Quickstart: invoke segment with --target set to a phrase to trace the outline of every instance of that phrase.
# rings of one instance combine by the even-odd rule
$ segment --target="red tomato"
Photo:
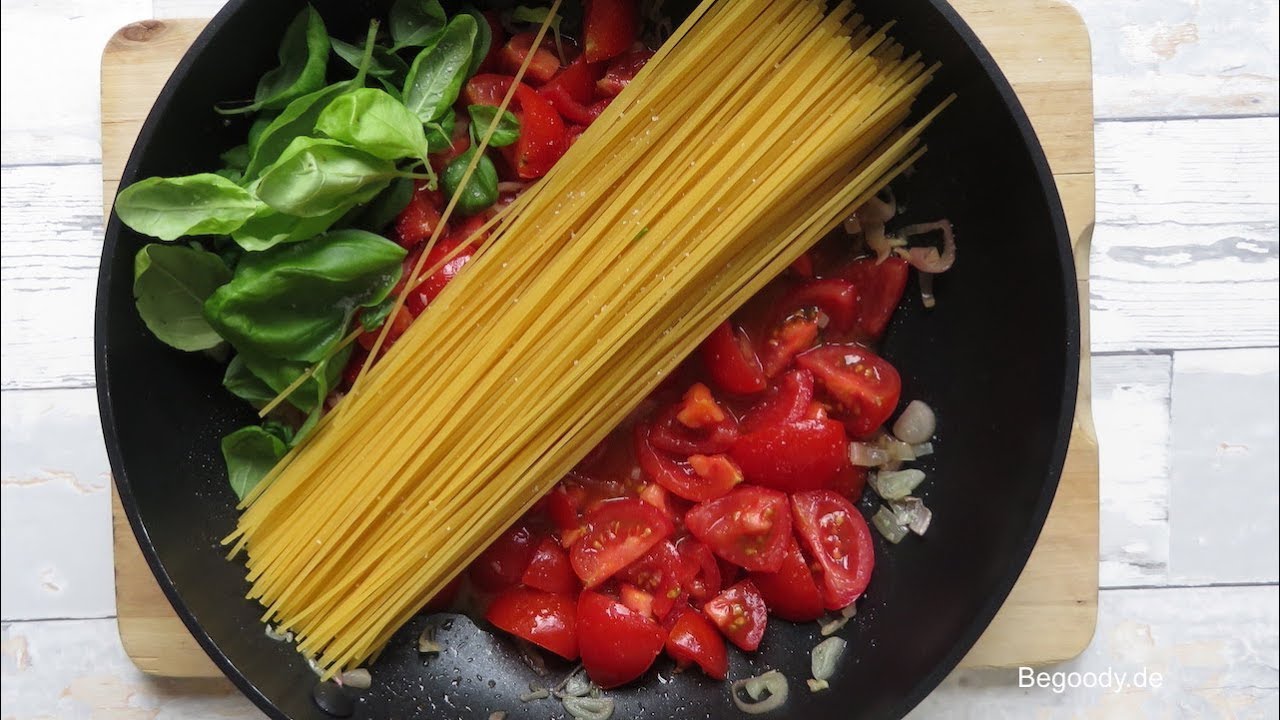
[[[531,88],[523,84],[515,91],[519,107],[516,113],[520,121],[520,133],[516,143],[501,150],[521,180],[536,179],[546,174],[569,147],[567,128],[554,108]]]
[[[385,321],[390,323],[390,328],[379,352],[384,352],[392,346],[410,327],[414,319],[413,315],[407,307],[401,306],[395,315]],[[371,352],[383,330],[379,327],[360,334],[357,338],[359,345],[367,351]]]
[[[818,339],[820,331],[816,318],[806,314],[796,314],[786,319],[775,329],[771,331],[760,348],[759,355],[764,373],[769,378],[775,377],[787,369],[793,359],[800,353],[814,346]]]
[[[789,313],[798,310],[803,311],[813,309],[821,310],[830,320],[830,327],[837,332],[847,332],[853,328],[858,318],[858,289],[851,281],[835,278],[811,280],[794,288],[784,298],[779,306]]]
[[[443,194],[438,190],[430,190],[424,182],[418,182],[415,192],[410,202],[395,220],[395,238],[401,246],[410,249],[429,239],[440,222],[444,203]]]
[[[877,340],[883,335],[894,312],[901,300],[907,283],[910,267],[906,260],[894,256],[877,265],[874,258],[857,259],[839,272],[840,276],[854,283],[859,291],[860,308],[857,324],[858,331],[868,340]]]
[[[536,33],[531,31],[516,34],[504,46],[500,55],[501,68],[514,76],[519,70],[533,48],[533,43],[536,38]],[[560,61],[553,50],[540,46],[535,50],[524,77],[534,84],[544,83],[552,79],[560,69]]]
[[[666,653],[675,660],[680,667],[695,663],[711,678],[723,681],[727,675],[728,665],[727,651],[723,640],[712,624],[700,613],[692,608],[682,612],[669,631],[665,645]]]
[[[797,358],[798,365],[811,371],[826,390],[840,405],[839,410],[851,437],[864,437],[878,429],[892,414],[898,403],[901,390],[901,378],[893,366],[867,349],[857,345],[826,345],[805,353]]]
[[[696,505],[686,514],[685,523],[690,532],[719,556],[748,570],[771,572],[776,571],[785,559],[786,541],[791,531],[791,518],[785,494],[769,489],[750,486],[740,486],[725,496]]]
[[[616,97],[625,89],[649,60],[653,57],[654,53],[648,49],[628,52],[617,58],[610,64],[603,77],[596,84],[597,93],[602,96],[608,98]]]
[[[824,603],[811,569],[805,559],[796,540],[793,536],[789,541],[786,558],[780,569],[773,573],[751,573],[750,578],[758,589],[772,613],[786,620],[797,622],[805,622],[818,619],[824,613]]]
[[[868,476],[868,468],[856,466],[847,461],[842,467],[830,484],[829,488],[848,498],[855,503],[860,499],[864,492]]]
[[[666,634],[656,622],[628,608],[620,602],[587,589],[579,596],[577,611],[579,645],[583,666],[592,681],[606,689],[625,684],[641,676],[650,667],[665,644]]]
[[[592,62],[608,60],[627,51],[638,38],[640,29],[640,20],[635,0],[589,0],[586,4],[586,10],[583,27],[584,33],[585,57]]]
[[[728,588],[704,605],[704,611],[708,617],[730,641],[745,651],[755,651],[761,642],[767,623],[768,609],[764,600],[755,586],[750,580],[745,580]]]
[[[687,587],[690,597],[697,601],[704,602],[717,594],[722,586],[720,567],[715,556],[707,546],[690,537],[684,537],[677,545],[683,564]]]
[[[871,533],[865,520],[849,500],[832,491],[818,490],[794,494],[791,500],[797,533],[802,544],[821,569],[821,587],[824,604],[828,610],[837,610],[849,605],[865,592],[874,567],[874,555]]]
[[[675,460],[660,453],[653,446],[653,431],[647,426],[639,423],[634,429],[636,452],[640,466],[647,477],[675,495],[688,500],[699,502],[723,496],[732,489],[734,482],[731,477],[721,474],[708,478],[699,474],[691,464]]]
[[[345,387],[349,389],[353,386],[369,355],[369,353],[361,347],[356,347],[343,370],[342,380]]]
[[[628,583],[621,583],[619,590],[621,602],[629,609],[648,618],[654,618],[654,595]]]
[[[484,73],[473,76],[465,85],[462,93],[465,103],[469,105],[481,105],[500,106],[514,78],[510,75],[490,73]]]
[[[605,68],[602,63],[589,63],[584,56],[579,56],[553,78],[538,90],[567,122],[585,126],[589,125],[596,119],[606,106],[597,106],[595,102],[595,84],[603,75]]]
[[[447,262],[438,270],[424,279],[406,298],[406,305],[414,314],[419,314],[443,291],[446,286],[472,258],[474,253],[470,248],[460,252]],[[438,265],[461,245],[461,241],[454,237],[439,239],[421,266],[423,273]]]
[[[808,253],[804,253],[794,261],[790,268],[795,274],[802,278],[808,279],[812,279],[815,273],[812,256]]]
[[[509,529],[484,551],[470,566],[470,574],[473,581],[483,590],[494,592],[505,589],[519,583],[533,556],[540,539],[525,524],[517,524]]]
[[[732,459],[726,455],[719,454],[711,456],[699,455],[691,455],[688,461],[693,470],[709,484],[714,487],[726,487],[730,489],[744,481],[744,475],[742,471]]]
[[[671,534],[674,528],[670,520],[654,507],[636,498],[624,498],[603,503],[586,516],[587,532],[571,549],[571,563],[578,576],[588,588],[596,587],[634,561],[644,555],[655,545]]]
[[[578,591],[579,585],[566,553],[554,540],[547,538],[538,545],[527,568],[523,574],[521,582],[528,587],[553,593],[571,595]]]
[[[649,434],[649,439],[655,449],[677,456],[723,453],[730,448],[738,436],[738,423],[732,414],[716,402],[704,384],[696,383],[685,395],[682,401],[666,409],[658,415]]]
[[[683,513],[677,510],[671,494],[662,486],[653,482],[645,483],[639,492],[640,499],[658,509],[671,520],[674,524],[683,517]]]
[[[575,498],[562,484],[557,486],[548,494],[546,508],[547,514],[552,523],[560,533],[563,547],[567,547],[573,544],[569,534],[575,534],[574,540],[584,531],[579,515],[579,498]]]
[[[811,405],[814,392],[814,381],[813,374],[807,370],[795,370],[783,376],[768,396],[744,415],[740,428],[740,433],[747,434],[771,427],[792,423],[805,417]]]
[[[498,628],[537,645],[570,660],[576,659],[579,654],[577,619],[578,612],[572,597],[522,588],[511,588],[495,598],[485,614],[486,619]]]
[[[834,480],[842,466],[848,462],[846,437],[842,424],[829,420],[802,420],[791,423],[771,426],[740,437],[730,451],[730,455],[742,470],[743,476],[751,483],[788,492],[826,488]]]
[[[663,541],[657,545],[647,554],[630,565],[619,576],[637,588],[650,594],[652,614],[661,619],[666,618],[677,605],[683,603],[689,594],[685,586],[686,570],[684,561],[674,544],[669,541]]]
[[[763,391],[767,385],[761,364],[747,337],[742,331],[726,320],[700,346],[700,352],[707,370],[713,381],[727,391],[740,394],[750,394]]]

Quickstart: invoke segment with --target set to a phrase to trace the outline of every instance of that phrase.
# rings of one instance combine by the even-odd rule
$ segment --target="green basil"
[[[303,243],[280,245],[263,252],[245,255],[230,282],[217,289],[205,304],[204,315],[215,330],[241,352],[256,356],[314,362],[319,360],[342,339],[357,308],[374,306],[386,298],[399,279],[405,250],[395,243],[372,233],[358,230],[335,231]]]
[[[448,112],[437,121],[426,123],[425,127],[429,149],[431,153],[441,152],[446,148],[452,149],[453,143],[452,135],[456,127],[456,116],[454,112]]]
[[[126,187],[116,198],[115,211],[125,225],[141,233],[170,241],[183,236],[213,234],[229,234],[262,209],[262,203],[249,192],[227,178],[211,173],[173,178],[149,178]]]
[[[540,26],[545,22],[552,9],[548,6],[532,7],[519,5],[510,11],[510,19],[516,23],[525,23]],[[551,16],[550,26],[557,48],[558,54],[562,61],[565,57],[563,38],[561,29],[563,19],[558,13]]]
[[[243,500],[259,483],[288,451],[288,445],[280,437],[264,428],[257,426],[249,426],[236,431],[221,440],[221,450],[227,467],[230,486],[239,500]]]
[[[425,160],[428,148],[422,122],[400,102],[380,89],[360,88],[337,98],[319,115],[315,130],[376,157],[388,160],[396,160],[408,158]]]
[[[321,362],[315,373],[289,395],[288,402],[304,412],[312,412],[323,407],[323,401],[340,380],[343,369],[354,348],[347,346],[330,358]],[[266,387],[270,393],[267,402],[275,398],[277,394],[285,390],[311,367],[312,363],[259,357],[251,354],[236,355],[246,369]]]
[[[496,169],[491,159],[486,155],[482,155],[474,171],[465,186],[460,186],[467,167],[476,153],[477,148],[473,147],[457,157],[447,166],[442,175],[442,182],[446,195],[451,198],[458,194],[456,209],[465,215],[473,215],[488,209],[498,200],[498,178]]]
[[[252,157],[257,151],[264,133],[271,125],[278,115],[263,113],[255,117],[248,131],[246,143],[250,154],[250,161],[252,161]]]
[[[291,103],[261,131],[256,143],[250,142],[254,149],[253,156],[243,175],[248,180],[256,179],[263,170],[276,162],[293,141],[300,137],[309,136],[314,130],[318,117],[334,99],[353,88],[351,84],[345,82],[331,85],[298,99]]]
[[[234,395],[256,407],[261,408],[274,399],[277,393],[265,382],[251,371],[240,354],[232,358],[225,371],[223,381],[223,386]]]
[[[470,77],[475,75],[491,50],[493,41],[492,29],[487,19],[481,11],[473,6],[467,6],[463,11],[476,21],[477,29],[477,34],[467,75]]]
[[[453,18],[434,42],[422,50],[412,63],[403,94],[405,105],[424,123],[438,119],[451,109],[459,94],[470,67],[471,58],[478,31],[476,20],[469,15],[459,15]]]
[[[280,244],[307,240],[330,230],[355,204],[344,203],[327,214],[315,217],[301,218],[277,212],[269,207],[246,222],[243,226],[232,233],[231,238],[243,249],[252,252],[263,251]]]
[[[247,166],[251,158],[248,144],[243,144],[234,147],[226,151],[220,155],[220,159],[225,163],[228,169],[232,169],[242,173]]]
[[[223,340],[202,314],[204,303],[218,288],[231,280],[232,273],[218,256],[198,248],[179,245],[148,244],[135,255],[133,292],[138,311],[145,324],[158,339],[175,348],[186,351],[206,350],[219,345]]]
[[[350,202],[356,204],[371,200],[398,174],[394,163],[336,141],[309,137],[296,139],[273,165],[264,171],[257,188],[259,198],[277,212],[304,218],[318,217],[332,213],[334,208]]]
[[[354,226],[379,234],[391,224],[412,201],[415,190],[415,182],[409,178],[400,178],[393,181],[391,185],[368,204],[354,220]]]
[[[362,328],[367,332],[371,332],[381,327],[389,316],[395,305],[396,299],[394,296],[390,296],[377,305],[364,311],[359,315],[358,319]]]
[[[519,136],[520,130],[520,123],[516,116],[510,111],[505,111],[490,139],[489,147],[504,147],[515,143]],[[469,105],[468,110],[471,120],[471,131],[473,139],[476,144],[485,136],[497,115],[498,107],[486,105]]]
[[[368,76],[380,79],[387,79],[396,83],[402,83],[407,76],[409,69],[409,65],[391,49],[381,46],[374,46],[370,63],[367,69]],[[342,41],[336,38],[330,39],[334,51],[339,57],[353,68],[359,69],[363,61],[364,51],[362,47]]]
[[[430,44],[431,36],[445,26],[447,18],[439,0],[396,0],[389,11],[389,25],[394,46],[397,50],[410,47],[422,47]]]
[[[261,78],[256,89],[254,102],[248,106],[229,110],[219,110],[225,114],[236,114],[261,110],[282,108],[298,98],[313,92],[324,86],[330,47],[330,41],[323,20],[315,9],[309,5],[297,15],[286,30],[278,53],[279,65]]]

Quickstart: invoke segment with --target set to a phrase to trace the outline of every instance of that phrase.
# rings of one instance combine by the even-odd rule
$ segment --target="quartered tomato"
[[[796,531],[801,543],[821,569],[821,591],[826,609],[833,610],[844,608],[862,595],[869,583],[874,566],[874,555],[871,533],[865,520],[849,500],[832,491],[819,490],[792,495],[791,501]]]
[[[745,333],[726,320],[701,344],[700,353],[706,368],[713,381],[722,388],[732,393],[751,394],[766,390],[767,382],[759,359]]]
[[[768,395],[744,415],[740,427],[740,433],[749,434],[767,428],[796,422],[806,417],[812,404],[814,392],[814,379],[812,373],[807,370],[794,370],[781,377]]]
[[[730,587],[705,604],[703,609],[707,616],[731,642],[746,651],[753,651],[758,648],[767,625],[768,609],[766,603],[753,583],[748,579]]]
[[[826,488],[834,480],[842,466],[849,462],[847,454],[848,445],[843,427],[840,423],[829,420],[802,420],[789,423],[770,426],[742,436],[735,443],[729,454],[741,469],[746,480],[751,483],[788,492]]]
[[[578,640],[582,663],[591,680],[605,689],[619,686],[638,678],[650,667],[664,646],[667,634],[654,620],[632,610],[619,601],[587,589],[579,598],[577,608],[577,622]]]
[[[524,77],[536,84],[544,83],[552,79],[560,69],[560,62],[553,47],[546,47],[547,43],[533,50],[533,43],[536,38],[536,33],[531,31],[516,34],[505,44],[500,54],[500,62],[502,69],[514,76],[518,71],[532,50],[533,58],[529,63]]]
[[[665,540],[653,548],[650,552],[627,567],[619,576],[628,583],[650,594],[652,614],[659,619],[665,619],[677,605],[684,602],[688,595],[684,562],[674,544]]]
[[[865,339],[875,341],[883,335],[893,314],[901,300],[908,280],[910,267],[906,260],[893,256],[878,264],[873,257],[855,260],[839,272],[840,276],[850,281],[858,288],[859,298],[858,331]]]
[[[579,646],[577,620],[578,608],[571,597],[524,588],[512,588],[499,595],[490,605],[485,615],[489,622],[505,631],[570,660],[576,659],[579,654]]]
[[[589,62],[597,62],[611,59],[627,51],[638,38],[640,30],[640,19],[635,0],[588,0],[583,24],[584,40],[584,54]]]
[[[637,50],[625,53],[609,64],[604,76],[596,84],[597,92],[601,95],[608,98],[616,97],[626,88],[648,61],[653,57],[654,53],[648,50]]]
[[[722,586],[721,570],[715,556],[707,546],[693,538],[684,537],[677,544],[677,548],[683,562],[687,588],[692,599],[703,603],[718,593]]]
[[[815,312],[793,314],[771,330],[760,346],[759,355],[764,373],[769,378],[775,377],[787,369],[793,359],[800,353],[814,346],[821,332]]]
[[[422,264],[422,272],[426,272],[444,262],[440,268],[426,278],[406,296],[406,306],[416,314],[420,314],[444,289],[471,259],[475,251],[469,247],[458,251],[463,242],[453,236],[437,241]],[[444,261],[452,254],[451,260]]]
[[[639,614],[649,618],[654,618],[654,596],[650,593],[639,588],[629,583],[621,583],[619,590],[620,600],[627,608]]]
[[[779,306],[786,312],[801,311],[814,309],[822,311],[830,319],[830,327],[837,332],[847,332],[853,328],[858,318],[858,288],[850,281],[837,278],[809,280],[793,289],[784,298]]]
[[[501,150],[519,178],[527,180],[539,178],[546,174],[565,152],[569,146],[567,129],[563,121],[552,105],[529,86],[522,84],[517,89],[515,97],[518,105],[516,114],[520,122],[520,135],[515,143]]]
[[[535,550],[528,566],[523,574],[521,582],[527,587],[558,594],[570,595],[578,591],[579,583],[570,564],[568,556],[558,543],[548,537],[542,540]]]
[[[824,603],[811,569],[805,559],[796,540],[793,536],[789,541],[785,561],[776,573],[751,573],[750,578],[766,602],[771,612],[781,618],[795,622],[805,622],[818,619],[824,612]]]
[[[731,413],[717,402],[705,385],[698,383],[690,388],[681,401],[667,408],[659,414],[649,434],[650,443],[658,450],[677,456],[723,453],[730,448],[738,436],[738,422]]]
[[[571,563],[577,575],[588,588],[596,587],[645,554],[655,545],[673,532],[673,524],[661,511],[636,498],[623,498],[602,503],[585,517],[587,529],[581,540],[573,545],[570,555]]]
[[[740,486],[723,497],[696,505],[686,514],[685,523],[691,533],[710,548],[715,554],[748,570],[773,572],[780,567],[785,557],[786,541],[791,531],[791,519],[786,495],[778,491],[752,486]]]
[[[483,590],[493,592],[505,589],[519,583],[541,539],[526,524],[520,523],[508,529],[470,565],[470,575],[473,582]]]
[[[678,461],[659,452],[653,446],[653,431],[643,424],[634,426],[634,433],[637,455],[641,469],[648,478],[679,497],[696,502],[712,499],[724,495],[737,483],[732,475],[719,472],[705,478],[688,462]]]
[[[878,429],[893,413],[899,400],[901,389],[901,378],[893,366],[867,349],[857,345],[826,345],[800,355],[797,359],[798,366],[811,371],[826,390],[840,404],[839,413],[852,437],[864,437]]]
[[[444,199],[443,194],[438,190],[430,190],[424,182],[418,182],[414,194],[410,202],[395,220],[395,238],[400,245],[408,249],[413,248],[429,239],[441,221]]]
[[[681,668],[696,663],[710,678],[722,680],[727,676],[728,662],[726,646],[715,626],[695,609],[684,609],[670,628],[665,645],[666,652]]]
[[[605,68],[604,63],[589,63],[584,56],[579,56],[538,90],[566,121],[580,125],[590,125],[604,109],[606,105],[597,105],[596,100],[595,84],[603,75]]]

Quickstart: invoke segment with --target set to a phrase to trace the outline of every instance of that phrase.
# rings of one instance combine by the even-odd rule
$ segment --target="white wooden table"
[[[1093,396],[1102,456],[1101,591],[1099,629],[1085,655],[1052,671],[1084,673],[1161,673],[1161,687],[1020,689],[1016,671],[958,671],[913,714],[917,718],[1280,717],[1278,454],[1280,247],[1278,204],[1277,0],[1073,0],[1090,27],[1096,74],[1098,217],[1092,256]],[[97,72],[100,51],[112,30],[146,17],[201,17],[215,12],[222,0],[2,0],[2,243],[3,567],[2,718],[80,718],[127,720],[259,717],[225,682],[156,681],[135,671],[120,647],[114,623],[108,478],[93,389],[92,307],[101,231]]]

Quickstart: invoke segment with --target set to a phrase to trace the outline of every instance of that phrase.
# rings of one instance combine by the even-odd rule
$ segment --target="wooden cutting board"
[[[1017,92],[1044,146],[1062,197],[1075,250],[1083,324],[1079,399],[1070,447],[1058,493],[1036,548],[1005,605],[961,666],[1006,667],[1055,663],[1075,657],[1090,643],[1096,622],[1098,578],[1098,451],[1091,413],[1088,322],[1088,257],[1095,216],[1091,55],[1086,25],[1071,7],[1057,0],[951,0],[999,63]],[[104,205],[109,209],[125,163],[142,124],[171,71],[207,21],[203,20],[145,21],[124,27],[109,42],[102,57],[102,140]],[[126,651],[142,671],[158,675],[185,677],[221,676],[219,671],[195,643],[160,590],[141,553],[113,490],[115,569],[119,631]]]

